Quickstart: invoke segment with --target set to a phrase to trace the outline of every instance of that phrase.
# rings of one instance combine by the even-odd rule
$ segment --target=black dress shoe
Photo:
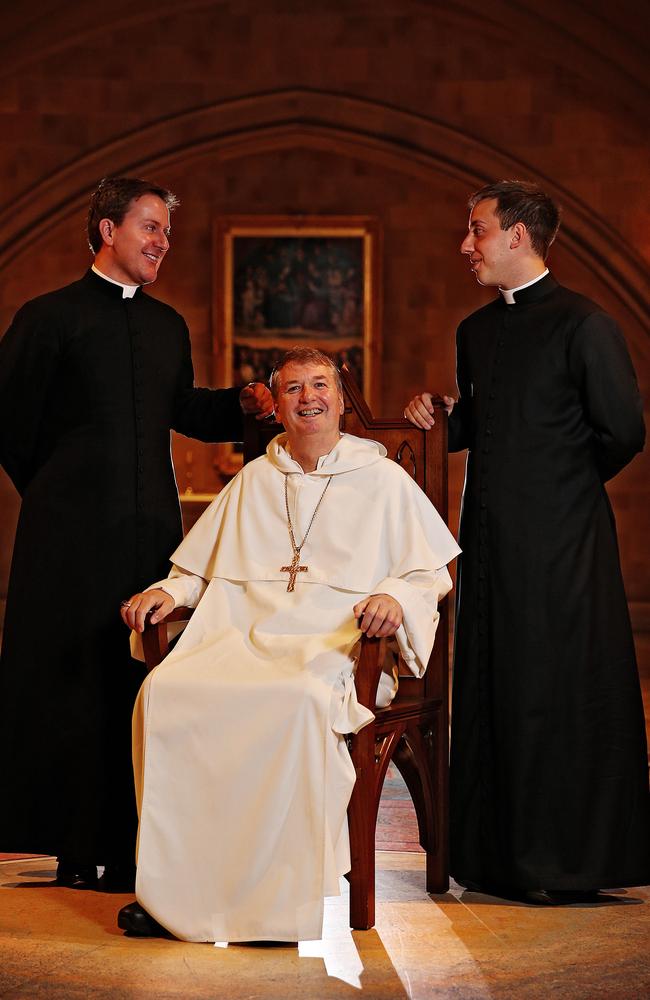
[[[470,881],[459,882],[456,880],[458,884],[469,892],[500,898],[507,900],[518,900],[522,894],[521,890],[502,885],[495,885],[487,883],[478,883]]]
[[[63,886],[77,888],[95,888],[98,880],[97,873],[97,866],[80,863],[59,857],[56,872],[56,884]]]
[[[133,893],[135,889],[135,876],[136,872],[135,865],[106,865],[104,872],[98,883],[98,887],[101,891],[113,893]]]
[[[594,903],[599,901],[599,890],[541,890],[529,890],[525,892],[525,900],[539,905],[554,906],[559,906],[577,904]]]
[[[171,937],[168,931],[164,928],[139,905],[136,901],[121,908],[118,914],[117,924],[119,928],[125,931],[127,935],[141,937]]]

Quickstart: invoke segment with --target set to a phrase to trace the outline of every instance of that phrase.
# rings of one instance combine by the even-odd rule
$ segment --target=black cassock
[[[89,271],[79,282],[31,301],[21,308],[0,345],[0,459],[22,496],[8,595],[0,675],[0,851],[58,854],[88,864],[133,864],[136,824],[131,758],[131,716],[134,699],[143,678],[143,665],[130,658],[129,635],[119,616],[119,601],[168,573],[168,558],[182,537],[180,509],[170,452],[170,428],[203,440],[241,440],[242,426],[237,390],[194,389],[189,334],[180,314],[138,290],[133,299],[122,299],[122,289]]]
[[[459,400],[449,420],[449,450],[469,449],[461,519],[457,630],[453,690],[451,776],[451,872],[458,881],[526,889],[592,889],[650,882],[650,807],[644,718],[628,610],[621,576],[614,518],[603,483],[617,473],[644,445],[642,407],[630,358],[617,325],[595,303],[562,287],[549,275],[515,295],[515,305],[500,298],[470,316],[459,328],[457,342]]]

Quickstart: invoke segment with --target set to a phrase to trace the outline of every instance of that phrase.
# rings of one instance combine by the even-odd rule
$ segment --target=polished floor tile
[[[377,926],[369,932],[351,932],[347,923],[347,894],[326,900],[324,940],[291,946],[234,945],[224,948],[171,941],[125,938],[115,925],[116,910],[132,897],[51,886],[55,866],[53,859],[16,860],[0,864],[0,997],[4,1000],[209,1000],[328,1000],[332,998],[366,996],[374,1000],[449,998],[549,998],[638,998],[650,996],[650,889],[621,890],[603,905],[546,908],[499,900],[454,887],[444,896],[428,897],[424,890],[424,857],[416,853],[377,853]]]

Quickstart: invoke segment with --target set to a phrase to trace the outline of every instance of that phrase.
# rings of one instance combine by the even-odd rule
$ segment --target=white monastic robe
[[[355,652],[361,634],[351,609],[363,597],[384,592],[398,599],[405,617],[396,637],[403,658],[417,676],[425,670],[438,622],[437,601],[452,587],[446,564],[460,552],[456,542],[422,491],[377,443],[345,435],[308,475],[286,451],[284,434],[271,441],[266,455],[246,465],[209,507],[173,555],[173,574],[160,584],[177,602],[197,608],[177,646],[143,684],[134,715],[134,751],[140,818],[136,895],[142,906],[177,937],[190,941],[302,940],[321,937],[324,895],[339,894],[338,877],[350,868],[346,810],[356,777],[343,734],[358,731],[373,715],[357,702],[353,680]],[[285,509],[285,473],[292,523],[299,544],[330,475],[331,481],[301,553],[300,563],[309,570],[298,574],[294,592],[286,592],[292,553]]]

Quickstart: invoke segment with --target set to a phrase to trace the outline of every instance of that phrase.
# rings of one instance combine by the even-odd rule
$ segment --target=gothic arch
[[[650,298],[650,272],[627,247],[622,236],[566,189],[535,171],[534,166],[447,124],[382,103],[321,91],[297,89],[250,95],[175,115],[129,134],[66,165],[14,202],[0,217],[0,269],[30,249],[37,239],[83,207],[98,177],[107,172],[163,175],[166,168],[208,153],[225,161],[271,150],[295,148],[321,149],[377,163],[431,182],[441,174],[453,178],[469,190],[495,178],[516,176],[538,179],[564,206],[564,222],[559,239],[635,318],[647,335],[650,331],[647,303]],[[639,348],[647,353],[647,336]]]

